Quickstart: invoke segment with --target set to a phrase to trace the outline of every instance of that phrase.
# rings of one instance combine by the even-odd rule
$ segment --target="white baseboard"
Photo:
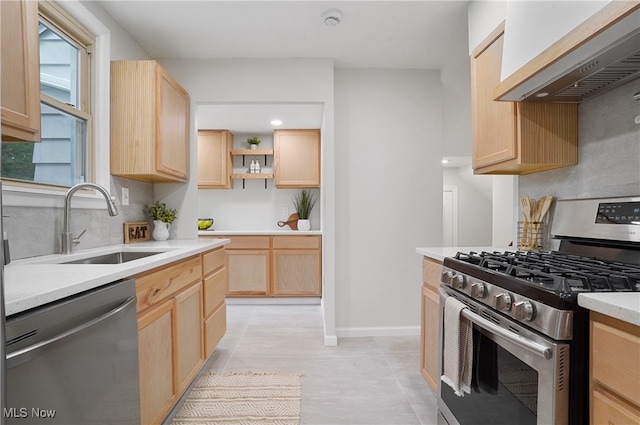
[[[336,335],[326,335],[325,333],[324,340],[324,345],[326,346],[330,346],[334,347],[338,345],[338,340]]]
[[[280,298],[270,297],[226,297],[226,303],[229,305],[320,305],[321,301],[321,297],[284,297]]]
[[[360,337],[383,336],[420,336],[420,326],[404,326],[402,327],[360,327],[340,328],[336,328],[336,334],[338,338],[345,337]]]

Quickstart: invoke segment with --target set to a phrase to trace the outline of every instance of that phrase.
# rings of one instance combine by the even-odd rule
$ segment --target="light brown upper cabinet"
[[[155,60],[144,61],[116,61],[111,63],[111,174],[138,180],[153,182],[186,182],[188,178],[189,158],[189,147],[190,99],[188,94]]]
[[[231,149],[233,140],[233,136],[228,130],[198,130],[198,149],[197,153],[198,169],[198,188],[207,189],[214,189],[218,188],[227,189],[232,187],[231,173],[232,169]]]
[[[39,69],[38,10],[38,1],[0,1],[1,75],[1,129],[3,141],[23,141],[40,142],[40,102]]]
[[[274,158],[275,186],[281,188],[320,187],[320,130],[274,130]]]
[[[500,81],[504,27],[504,22],[472,53],[471,64],[473,143],[473,166],[475,174],[507,174],[520,175],[569,166],[577,164],[577,105],[536,102],[502,102],[493,100],[493,89]]]

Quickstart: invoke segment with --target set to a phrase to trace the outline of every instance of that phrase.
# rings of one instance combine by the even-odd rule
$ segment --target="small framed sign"
[[[145,222],[135,222],[131,223],[124,223],[124,244],[142,242],[150,240],[151,233],[149,223]]]

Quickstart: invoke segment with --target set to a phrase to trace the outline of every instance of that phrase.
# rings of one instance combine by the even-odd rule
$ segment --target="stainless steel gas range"
[[[589,420],[589,312],[578,305],[578,294],[588,292],[640,291],[640,197],[591,199],[557,201],[551,232],[560,243],[556,251],[459,252],[455,257],[445,258],[440,291],[440,353],[443,354],[444,308],[446,298],[454,297],[466,306],[461,315],[472,323],[473,341],[473,363],[470,393],[459,398],[447,384],[440,383],[438,398],[440,424],[587,424]]]

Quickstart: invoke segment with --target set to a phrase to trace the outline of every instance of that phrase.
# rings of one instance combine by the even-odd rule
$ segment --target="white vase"
[[[310,230],[310,220],[306,219],[299,219],[297,225],[299,231],[306,231]]]
[[[258,145],[255,144],[251,144],[250,147],[250,149],[255,150],[257,149]]]
[[[169,232],[170,224],[159,220],[153,220],[154,228],[152,234],[154,240],[159,241],[163,241],[169,239]]]

